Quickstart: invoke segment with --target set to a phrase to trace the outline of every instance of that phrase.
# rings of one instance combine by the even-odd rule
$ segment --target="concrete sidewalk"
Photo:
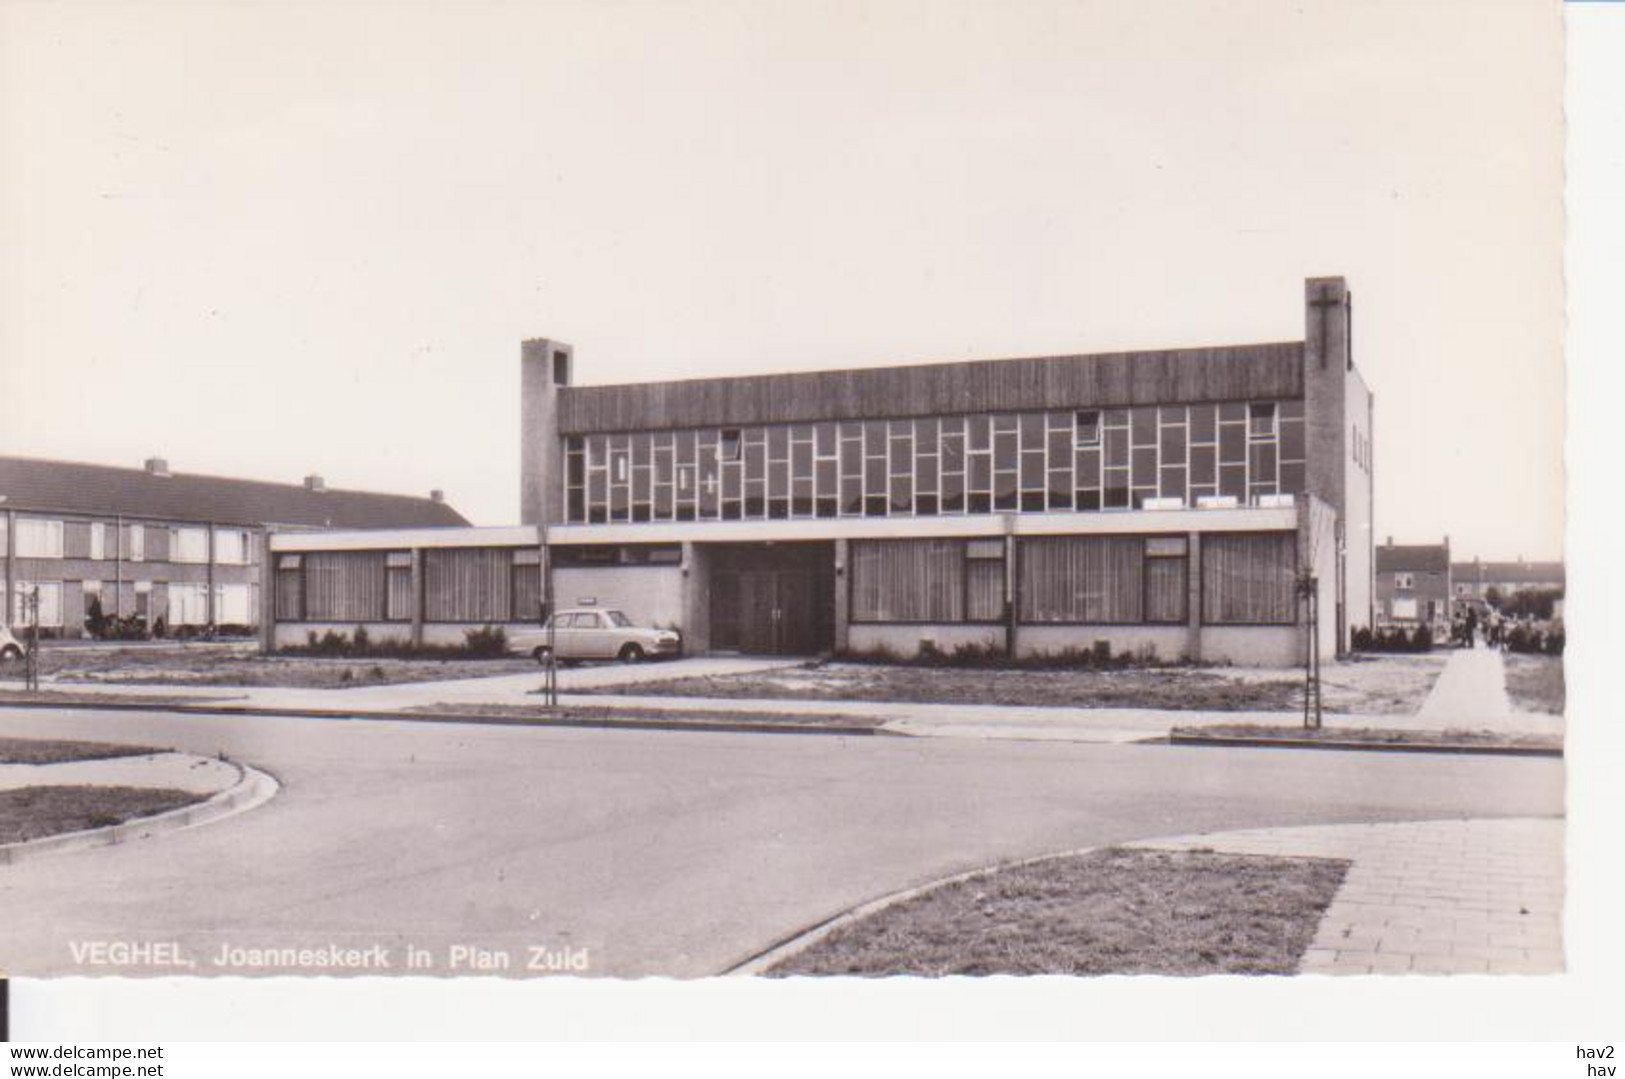
[[[887,733],[927,737],[1125,743],[1162,737],[1173,727],[1219,724],[1257,724],[1292,731],[1302,726],[1299,712],[1174,711],[1119,708],[1084,708],[797,699],[747,699],[638,695],[640,682],[761,673],[799,665],[799,660],[743,657],[693,657],[665,663],[577,667],[560,671],[561,704],[574,707],[652,710],[724,717],[769,713],[784,715],[839,714],[878,720]],[[540,709],[543,675],[540,671],[493,677],[328,689],[130,685],[111,683],[49,683],[43,688],[62,692],[181,698],[238,707],[331,714],[402,712],[436,706],[452,708],[491,705]],[[1327,714],[1325,727],[1424,730],[1468,729],[1526,733],[1563,733],[1562,717],[1514,713],[1507,702],[1499,652],[1480,650],[1453,653],[1424,707],[1415,715]],[[584,694],[571,691],[625,688],[626,692]]]
[[[1346,859],[1352,864],[1300,966],[1300,973],[1340,974],[1405,973],[1553,974],[1564,971],[1561,922],[1564,884],[1564,822],[1558,818],[1460,820],[1268,829],[1195,835],[1128,844],[1141,849],[1180,850],[1203,849],[1226,853]]]
[[[287,709],[389,711],[440,703],[536,705],[545,676],[539,668],[525,673],[449,680],[353,686],[342,688],[316,688],[61,681],[45,680],[40,688],[60,693],[111,694],[147,697],[177,697]],[[559,669],[558,677],[561,692],[637,685],[642,682],[761,673],[799,664],[799,660],[724,656],[687,658],[668,662],[633,664],[607,664]],[[0,682],[0,688],[21,691],[22,681]]]
[[[1544,719],[1557,719],[1561,731],[1561,719],[1557,717],[1540,717],[1516,713],[1512,706],[1506,690],[1504,661],[1500,650],[1485,648],[1459,649],[1453,652],[1430,693],[1417,713],[1417,721],[1440,727],[1465,727],[1498,729],[1509,724]]]

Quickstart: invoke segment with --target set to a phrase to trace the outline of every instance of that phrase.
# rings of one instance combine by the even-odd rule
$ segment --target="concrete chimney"
[[[166,459],[159,457],[149,457],[144,464],[145,470],[150,476],[169,477],[171,473]]]
[[[432,489],[429,494],[430,500],[435,503],[443,504],[445,501],[445,494],[443,490],[439,489]]]
[[[309,474],[304,479],[304,486],[307,491],[318,493],[325,492],[326,489],[323,477],[317,474]]]

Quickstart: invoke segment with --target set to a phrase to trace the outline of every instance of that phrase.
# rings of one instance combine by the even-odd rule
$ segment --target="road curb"
[[[1057,859],[1084,855],[1124,844],[1105,844],[1054,852],[988,865],[940,878],[880,896],[781,938],[770,946],[725,968],[720,975],[748,977],[760,976],[779,963],[804,951],[840,929],[896,905],[938,888],[1002,871]]]
[[[0,708],[152,712],[194,715],[230,715],[338,720],[433,722],[481,725],[687,731],[723,733],[817,734],[856,737],[883,735],[908,738],[905,732],[884,730],[877,726],[708,720],[609,718],[559,718],[456,713],[284,708],[228,704],[194,704],[111,702],[0,702]]]
[[[152,816],[134,819],[111,826],[49,836],[14,844],[0,845],[0,865],[9,865],[43,855],[124,844],[183,829],[215,822],[258,807],[273,798],[281,787],[273,776],[249,766],[230,762],[239,772],[237,783],[205,800]]]
[[[1182,746],[1204,746],[1226,748],[1278,748],[1410,753],[1433,753],[1563,758],[1563,748],[1520,746],[1497,746],[1442,742],[1402,743],[1386,743],[1262,737],[1176,734],[1171,732],[1167,737],[1168,744]]]

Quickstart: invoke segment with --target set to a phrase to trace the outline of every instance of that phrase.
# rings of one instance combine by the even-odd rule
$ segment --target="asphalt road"
[[[274,774],[284,786],[273,802],[240,817],[119,847],[47,856],[0,868],[0,969],[13,975],[323,973],[526,974],[530,965],[587,974],[697,976],[717,973],[798,930],[889,891],[999,860],[1110,842],[1192,832],[1281,825],[1477,816],[1557,816],[1563,812],[1563,764],[1549,759],[898,738],[595,731],[433,724],[0,709],[0,733],[141,742],[246,761]],[[391,966],[335,966],[320,950],[281,967],[252,949],[328,947],[385,956]],[[406,948],[420,949],[433,966],[407,968]],[[129,943],[160,947],[120,957]]]

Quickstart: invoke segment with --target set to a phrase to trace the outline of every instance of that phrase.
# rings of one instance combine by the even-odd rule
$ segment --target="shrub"
[[[508,648],[505,630],[501,627],[488,625],[465,631],[465,650],[470,657],[479,658],[496,658],[506,655]]]
[[[351,654],[361,656],[368,654],[372,645],[369,632],[363,624],[357,627],[354,633]]]
[[[328,630],[318,638],[314,630],[307,633],[308,651],[313,655],[328,657],[341,657],[347,655],[350,647],[349,642],[344,635],[333,630]]]
[[[1433,637],[1430,627],[1421,625],[1411,631],[1395,626],[1379,627],[1374,630],[1364,627],[1356,629],[1351,636],[1351,643],[1354,651],[1377,653],[1419,653],[1431,651],[1433,644]]]
[[[917,654],[906,658],[887,645],[861,650],[848,650],[835,657],[846,662],[936,668],[1024,670],[1126,669],[1171,666],[1176,664],[1160,658],[1154,645],[1146,645],[1137,650],[1113,653],[1109,640],[1097,640],[1086,646],[1075,646],[1053,651],[1042,651],[1014,657],[1007,656],[1000,645],[983,641],[964,642],[955,646],[951,652],[945,651],[933,641],[923,641]]]

